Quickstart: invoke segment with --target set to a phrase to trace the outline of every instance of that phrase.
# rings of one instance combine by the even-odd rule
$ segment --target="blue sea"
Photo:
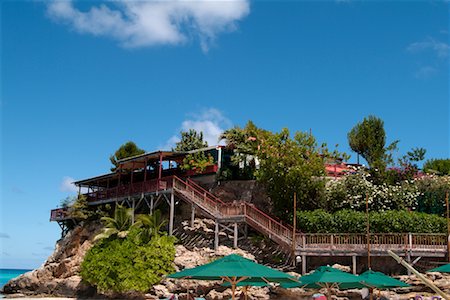
[[[0,289],[11,279],[16,277],[31,270],[25,269],[0,269]],[[1,295],[0,293],[0,297],[1,299]]]

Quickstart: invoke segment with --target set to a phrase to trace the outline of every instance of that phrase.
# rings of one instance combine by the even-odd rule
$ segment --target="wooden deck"
[[[226,203],[190,179],[184,180],[174,176],[164,178],[107,189],[100,190],[86,194],[89,204],[94,205],[127,199],[141,198],[146,195],[162,194],[170,194],[171,198],[169,202],[171,206],[169,228],[173,228],[174,200],[174,195],[190,204],[204,214],[215,220],[217,224],[244,224],[250,226],[279,244],[285,250],[300,256],[367,256],[367,235],[351,233],[328,234],[306,233],[296,232],[294,237],[294,232],[292,227],[279,221],[260,210],[252,204],[245,202]],[[405,233],[388,234],[382,233],[372,233],[370,237],[371,254],[377,256],[386,256],[389,249],[401,255],[407,256],[446,257],[448,238],[447,234],[427,234]],[[68,216],[61,210],[51,210],[51,221],[61,221]],[[235,245],[237,242],[237,236],[235,236]]]

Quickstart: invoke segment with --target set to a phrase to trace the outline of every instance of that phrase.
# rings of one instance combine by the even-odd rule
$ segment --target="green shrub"
[[[385,211],[383,212],[370,212],[369,216],[370,226],[370,231],[373,233],[446,233],[446,219],[436,215],[417,212],[401,211]],[[367,224],[366,213],[350,210],[343,210],[332,213],[325,212],[324,210],[315,210],[313,211],[303,211],[297,212],[297,223],[298,227],[302,232],[309,233],[365,233]]]
[[[143,243],[139,236],[141,228],[133,228],[125,239],[121,239],[112,237],[102,240],[91,248],[87,253],[81,265],[81,275],[84,280],[97,287],[99,291],[104,292],[108,291],[119,292],[135,291],[144,292],[148,291],[152,286],[160,281],[162,276],[174,271],[173,262],[175,255],[174,238],[167,236],[155,236],[147,243]]]

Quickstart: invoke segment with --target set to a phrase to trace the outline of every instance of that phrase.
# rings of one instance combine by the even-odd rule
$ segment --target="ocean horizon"
[[[33,269],[0,269],[0,289],[10,280],[32,270]],[[0,294],[0,299],[1,297],[1,292]]]

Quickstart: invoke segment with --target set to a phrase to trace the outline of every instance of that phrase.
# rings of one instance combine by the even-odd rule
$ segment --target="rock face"
[[[20,293],[26,295],[57,295],[70,297],[83,296],[91,296],[95,294],[95,289],[83,283],[79,274],[81,262],[88,249],[92,246],[92,240],[101,227],[100,222],[94,222],[84,226],[78,226],[71,231],[62,239],[58,241],[54,252],[40,268],[26,273],[8,282],[3,288],[3,293],[7,294]]]

